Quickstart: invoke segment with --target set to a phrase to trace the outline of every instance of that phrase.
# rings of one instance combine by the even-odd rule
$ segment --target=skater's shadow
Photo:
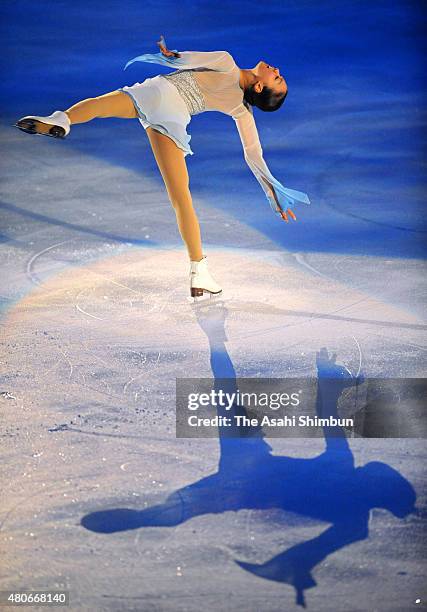
[[[310,459],[271,455],[271,448],[262,437],[245,434],[241,438],[239,430],[220,429],[220,458],[217,472],[172,493],[165,502],[139,511],[126,508],[117,508],[86,514],[81,522],[84,527],[97,533],[109,533],[146,527],[166,527],[175,526],[199,515],[246,509],[262,509],[275,508],[331,524],[328,528],[315,538],[296,544],[262,564],[255,564],[240,560],[235,560],[241,568],[261,578],[290,584],[295,588],[297,604],[305,606],[304,590],[316,585],[310,571],[330,554],[354,542],[368,538],[368,514],[372,508],[385,508],[397,517],[402,518],[415,511],[415,493],[412,485],[394,469],[384,463],[375,461],[356,468],[345,434],[341,428],[324,428],[326,448],[320,455]],[[211,366],[216,381],[221,380],[221,388],[229,393],[236,389],[236,374],[225,344],[226,338],[224,324],[227,311],[222,304],[195,308],[199,324],[209,338]],[[317,354],[318,378],[316,408],[319,416],[337,416],[337,404],[342,391],[354,383],[344,368],[337,365],[325,348]],[[234,414],[246,414],[243,406],[233,405]],[[223,379],[227,379],[225,390]]]

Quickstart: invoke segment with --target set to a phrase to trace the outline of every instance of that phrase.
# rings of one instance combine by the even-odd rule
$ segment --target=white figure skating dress
[[[280,214],[273,194],[272,187],[283,210],[294,207],[296,202],[311,203],[305,193],[286,188],[271,174],[265,162],[252,110],[247,108],[243,101],[244,93],[239,84],[240,70],[231,55],[227,51],[204,52],[187,51],[180,53],[180,57],[166,57],[162,53],[141,55],[129,61],[124,68],[137,61],[156,63],[173,67],[177,71],[164,75],[159,75],[120,89],[131,97],[138,112],[140,122],[144,128],[151,127],[170,137],[183,150],[185,155],[194,154],[189,145],[191,137],[186,130],[192,116],[207,111],[218,111],[231,116],[235,121],[243,147],[245,160],[261,186],[270,204],[272,210]]]

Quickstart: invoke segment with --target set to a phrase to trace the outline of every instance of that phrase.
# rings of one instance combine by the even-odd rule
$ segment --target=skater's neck
[[[258,80],[256,75],[255,75],[251,69],[240,69],[240,73],[239,82],[240,88],[244,91],[252,85]]]

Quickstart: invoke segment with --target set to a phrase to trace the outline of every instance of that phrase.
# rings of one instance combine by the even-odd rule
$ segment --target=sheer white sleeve
[[[167,57],[161,53],[153,54],[146,54],[135,57],[127,62],[125,69],[134,62],[141,62],[156,63],[178,69],[189,68],[187,69],[206,68],[216,71],[223,72],[230,72],[236,65],[232,56],[226,51],[214,51],[208,52],[188,51],[180,52],[180,57]]]
[[[280,209],[277,204],[276,197],[283,211],[293,207],[297,201],[307,204],[311,203],[306,193],[284,187],[270,172],[264,159],[256,125],[253,115],[252,110],[248,110],[242,103],[231,115],[235,121],[243,147],[245,161],[261,186],[268,200],[273,211],[280,215]]]

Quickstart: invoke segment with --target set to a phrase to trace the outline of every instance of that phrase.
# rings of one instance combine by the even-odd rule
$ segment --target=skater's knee
[[[168,196],[171,202],[174,207],[187,206],[192,203],[192,198],[190,188],[188,175],[181,176],[176,172],[171,172],[163,172],[163,177]]]
[[[189,189],[185,189],[178,192],[174,191],[168,191],[170,201],[172,205],[175,210],[187,210],[193,207],[191,194]]]
[[[89,102],[94,106],[94,110],[96,117],[101,118],[107,118],[113,115],[114,113],[110,99],[105,99],[101,94],[101,96],[97,96],[89,99]]]

